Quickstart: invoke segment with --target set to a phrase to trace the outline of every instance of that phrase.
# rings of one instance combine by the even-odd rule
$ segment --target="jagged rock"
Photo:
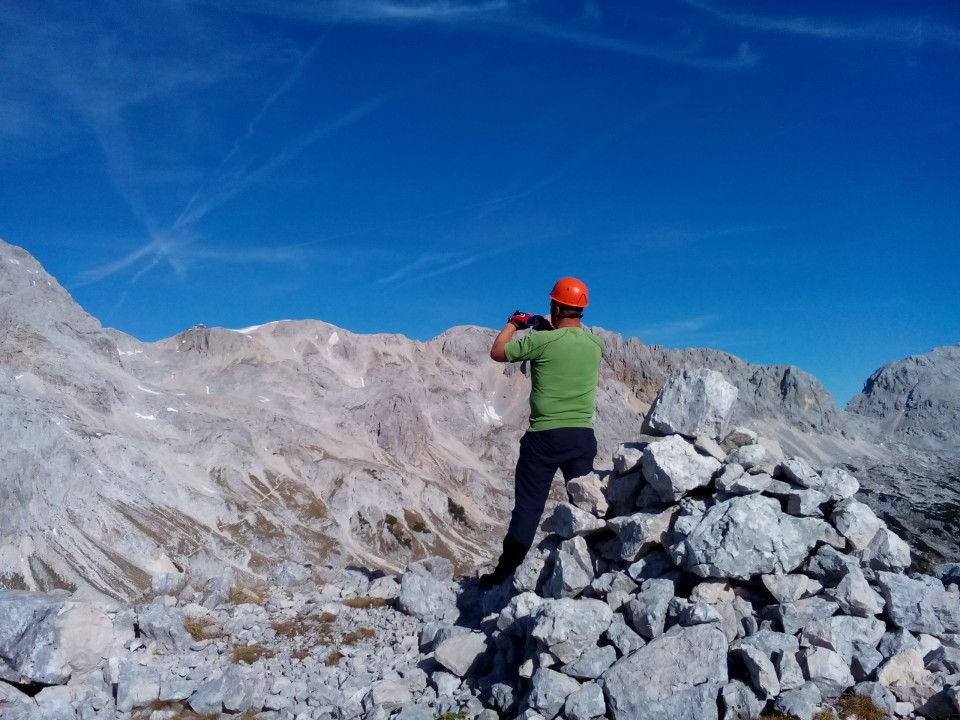
[[[631,561],[646,554],[662,545],[675,517],[679,511],[679,507],[672,507],[659,513],[653,513],[641,512],[608,520],[606,526],[616,534],[619,540],[618,555],[620,559]]]
[[[761,576],[762,583],[778,603],[788,603],[817,594],[822,590],[822,584],[803,574],[792,574],[765,574]]]
[[[760,466],[768,460],[768,453],[766,448],[759,444],[754,444],[744,445],[734,450],[728,455],[727,460],[732,463],[738,464],[747,470]]]
[[[680,717],[698,720],[717,717],[717,697],[720,690],[727,682],[727,643],[723,632],[714,625],[696,625],[689,627],[676,626],[631,654],[622,658],[602,676],[608,709],[614,720],[671,720]]]
[[[644,478],[657,492],[662,500],[675,502],[692,490],[706,486],[710,481],[714,472],[719,469],[720,463],[715,459],[699,455],[691,445],[678,435],[672,435],[662,440],[650,443],[645,451],[641,464]]]
[[[828,586],[835,586],[854,569],[860,567],[857,559],[840,552],[827,544],[818,548],[806,563],[805,571],[810,576]]]
[[[877,575],[877,580],[886,604],[885,614],[897,626],[913,632],[920,632],[940,636],[946,633],[956,634],[960,632],[960,599],[955,595],[946,591],[934,589],[923,583],[895,573],[881,571]]]
[[[645,640],[631,628],[627,624],[622,614],[615,614],[610,624],[606,631],[606,636],[622,656],[629,656],[645,645]]]
[[[389,710],[402,706],[413,701],[412,694],[405,684],[397,681],[385,680],[376,683],[372,686],[364,703],[365,707],[374,708],[381,708]]]
[[[568,696],[564,704],[562,716],[568,720],[590,720],[603,717],[606,711],[606,705],[601,687],[597,682],[589,682],[583,684]]]
[[[631,513],[635,509],[638,495],[644,483],[640,472],[632,472],[625,475],[614,475],[609,478],[605,494],[609,510],[615,516]]]
[[[864,618],[841,615],[824,618],[817,618],[803,626],[801,638],[807,644],[826,648],[837,652],[846,666],[851,664],[856,642],[871,647],[876,647],[884,634],[886,627],[884,621],[873,618]]]
[[[831,616],[840,608],[836,602],[823,597],[802,598],[802,599],[789,603],[782,603],[772,608],[771,615],[779,622],[785,633],[792,635],[800,631],[809,623],[817,619]]]
[[[687,370],[670,378],[660,390],[644,421],[643,425],[663,434],[679,434],[693,437],[704,435],[713,438],[722,437],[739,391],[721,373],[703,368]]]
[[[852,475],[840,468],[834,467],[824,469],[821,475],[823,486],[822,490],[832,501],[841,501],[852,497],[859,491],[860,487],[859,481]]]
[[[576,660],[562,667],[560,672],[580,680],[592,680],[600,677],[602,673],[612,666],[617,659],[616,651],[611,645],[585,650]]]
[[[824,647],[810,647],[800,651],[800,661],[807,678],[817,686],[824,697],[833,698],[839,697],[846,689],[854,685],[855,681],[847,665],[839,653]]]
[[[193,638],[186,630],[181,612],[174,608],[165,607],[159,600],[149,605],[141,607],[137,613],[137,624],[142,635],[155,641],[163,648],[169,651],[179,651],[188,647],[193,642]]]
[[[599,638],[609,627],[613,617],[613,611],[602,601],[591,599],[572,599],[565,598],[556,600],[545,600],[536,610],[530,635],[537,640],[555,656],[561,663],[571,663],[587,650],[597,646]]]
[[[906,570],[911,565],[910,547],[897,535],[885,527],[880,527],[867,546],[859,554],[862,563],[875,570],[898,571]]]
[[[624,443],[619,445],[613,454],[612,459],[615,472],[619,475],[625,475],[637,469],[643,456],[643,445],[635,443]]]
[[[542,527],[544,531],[556,534],[563,538],[571,538],[597,532],[604,529],[608,523],[598,517],[571,504],[563,503],[558,503],[549,517],[543,522]]]
[[[824,486],[824,482],[820,475],[802,458],[794,456],[780,462],[777,468],[776,477],[782,477],[791,483],[805,489],[821,490]]]
[[[731,680],[722,688],[721,695],[724,710],[719,720],[741,720],[745,718],[752,718],[760,716],[764,708],[765,703],[760,699],[752,688],[739,680]]]
[[[759,437],[757,433],[750,429],[740,426],[736,426],[729,431],[722,439],[721,444],[723,448],[729,452],[746,445],[758,444]]]
[[[401,590],[397,601],[399,609],[408,614],[423,620],[434,620],[441,621],[455,618],[457,614],[455,593],[449,586],[449,581],[452,577],[452,566],[449,561],[438,558],[430,558],[423,561],[411,564],[401,578]]]
[[[131,661],[124,661],[119,666],[117,686],[116,707],[121,712],[129,712],[136,707],[143,707],[155,700],[159,700],[160,688],[160,676],[158,671],[154,668],[143,666]],[[218,703],[216,710],[221,710]]]
[[[759,495],[748,495],[721,502],[709,509],[694,530],[677,546],[670,550],[676,562],[699,577],[722,577],[747,579],[755,575],[775,573],[789,573],[801,564],[824,533],[825,523],[812,518],[795,518],[782,514],[776,501]]]
[[[626,607],[627,613],[633,627],[642,637],[649,639],[659,636],[664,632],[668,609],[675,592],[674,583],[668,580],[658,579],[651,579],[644,582],[635,599],[630,601]]]
[[[529,703],[532,708],[541,712],[543,716],[549,720],[557,716],[569,696],[580,688],[580,684],[573,678],[548,668],[539,668],[532,678],[532,688],[529,698]]]
[[[747,669],[754,689],[768,698],[780,695],[781,691],[778,674],[773,664],[771,657],[759,649],[748,644],[742,644],[730,652],[735,657],[739,657]]]
[[[851,615],[862,617],[872,617],[878,615],[882,612],[885,603],[881,595],[872,588],[859,567],[851,567],[846,575],[829,595],[836,600],[842,612]]]
[[[786,715],[795,717],[799,720],[812,720],[822,702],[823,698],[819,686],[814,682],[808,682],[800,687],[786,691],[776,699],[774,706],[775,710]]]
[[[698,451],[707,456],[712,457],[722,463],[726,460],[727,453],[714,438],[704,435],[695,437],[694,446]]]
[[[721,476],[716,479],[715,484],[718,491],[724,492],[734,495],[744,495],[763,492],[771,486],[773,480],[771,476],[765,473],[752,474],[744,472],[741,465],[735,463],[727,466]],[[729,474],[726,470],[730,468],[734,469]]]
[[[453,674],[462,678],[475,671],[483,661],[488,648],[486,636],[480,633],[467,633],[456,635],[445,640],[438,645],[434,652],[434,659]]]
[[[570,480],[566,485],[567,492],[571,503],[580,509],[599,517],[605,517],[609,506],[604,491],[604,484],[600,477],[597,473],[592,473],[585,476]]]
[[[543,585],[543,594],[549,598],[576,597],[593,581],[594,576],[592,560],[586,543],[582,537],[576,537],[564,542],[559,549],[553,565],[553,572]]]
[[[931,673],[925,669],[923,657],[917,649],[907,649],[902,651],[885,661],[878,669],[876,680],[883,686],[888,688],[921,685],[927,682]]]
[[[0,678],[15,682],[54,684],[66,682],[72,674],[88,672],[98,667],[116,640],[113,622],[101,604],[71,601],[58,594],[50,595],[0,590],[0,617],[6,618],[0,625]]]
[[[882,521],[878,518],[870,507],[852,498],[838,503],[831,517],[831,522],[842,535],[848,539],[850,545],[854,551],[864,550],[883,525]]]

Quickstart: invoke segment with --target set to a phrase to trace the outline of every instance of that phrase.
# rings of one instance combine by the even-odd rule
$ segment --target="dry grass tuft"
[[[232,652],[232,661],[235,663],[253,664],[258,660],[265,658],[271,658],[275,656],[275,651],[262,645],[235,646]]]
[[[212,618],[204,616],[198,616],[185,619],[184,626],[191,636],[197,641],[222,636],[222,630],[217,622]]]
[[[258,585],[246,587],[235,586],[231,588],[228,598],[228,602],[234,605],[247,604],[252,604],[261,605],[268,599],[269,593],[269,588],[265,585]]]
[[[362,640],[374,638],[377,632],[370,628],[361,628],[361,629],[349,632],[344,635],[342,641],[343,645],[353,645]]]
[[[334,650],[324,661],[326,666],[331,667],[336,666],[340,660],[344,657],[338,650]]]
[[[217,713],[202,714],[197,713],[182,701],[172,701],[154,700],[143,708],[134,710],[131,716],[132,720],[148,720],[154,712],[161,713],[170,720],[219,720],[221,714]]]
[[[883,720],[886,716],[884,711],[871,697],[863,695],[852,694],[842,696],[838,703],[840,717],[844,720],[851,719],[855,717],[859,720]]]
[[[357,597],[344,600],[342,604],[348,607],[356,609],[367,609],[388,607],[389,601],[383,598],[369,597]]]

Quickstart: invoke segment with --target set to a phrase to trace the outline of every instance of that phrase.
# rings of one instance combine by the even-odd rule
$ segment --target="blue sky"
[[[0,236],[29,251],[102,323],[151,342],[199,323],[237,328],[279,319],[315,318],[358,332],[394,332],[424,340],[462,323],[498,328],[514,308],[544,313],[548,289],[559,276],[578,275],[592,290],[587,322],[655,345],[720,348],[754,363],[796,365],[820,378],[842,406],[880,364],[960,341],[960,6],[957,2],[770,2],[722,0],[581,1],[577,0],[317,0],[177,0],[146,2],[6,0],[0,7]]]

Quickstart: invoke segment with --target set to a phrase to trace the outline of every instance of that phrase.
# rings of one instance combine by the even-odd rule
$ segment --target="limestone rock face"
[[[699,436],[718,439],[724,436],[729,417],[739,390],[720,373],[703,367],[692,370],[685,370],[672,378],[664,385],[653,404],[645,420],[645,426],[657,432],[665,434],[680,434],[693,438]]]
[[[853,397],[847,405],[847,411],[879,419],[887,432],[897,438],[911,442],[943,442],[960,446],[960,344],[937,348],[924,355],[917,355],[885,365],[872,374],[867,380],[861,393]]]

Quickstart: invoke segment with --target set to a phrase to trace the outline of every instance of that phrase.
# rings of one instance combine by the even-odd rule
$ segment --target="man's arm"
[[[507,358],[505,354],[505,347],[507,343],[511,341],[517,330],[516,326],[512,322],[508,322],[505,326],[499,333],[495,339],[490,352],[490,358],[498,362],[507,362]]]

